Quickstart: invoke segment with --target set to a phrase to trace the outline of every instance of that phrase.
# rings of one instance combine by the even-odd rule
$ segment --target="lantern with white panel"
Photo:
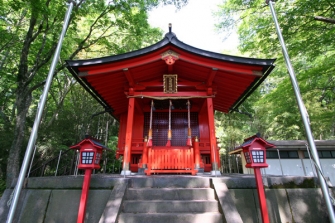
[[[257,146],[258,142],[253,142],[255,143],[249,146],[243,147],[243,151],[246,162],[246,167],[249,168],[259,167],[260,168],[264,168],[268,167],[268,164],[266,162],[266,153],[265,149],[262,145],[258,145]]]
[[[84,169],[88,168],[95,169],[100,169],[100,162],[102,155],[102,150],[101,150],[94,148],[88,148],[80,151],[80,162],[78,166],[79,169]]]
[[[109,149],[100,143],[97,139],[88,136],[79,143],[69,148],[73,149],[78,150],[80,155],[78,166],[78,169],[85,169],[85,174],[83,182],[82,192],[80,201],[79,206],[78,214],[77,223],[83,223],[85,219],[86,206],[87,202],[88,195],[91,176],[93,169],[100,169],[100,162],[102,155],[103,150]]]
[[[255,177],[258,195],[259,201],[262,217],[263,223],[269,223],[268,210],[267,210],[265,193],[260,168],[265,168],[269,166],[266,162],[266,149],[269,148],[274,147],[274,145],[266,141],[257,134],[244,140],[243,144],[230,153],[231,154],[241,153],[242,152],[245,158],[246,165],[244,166],[247,168],[253,168]]]

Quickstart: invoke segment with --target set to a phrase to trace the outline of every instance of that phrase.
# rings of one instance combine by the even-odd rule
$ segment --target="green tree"
[[[50,60],[54,53],[62,26],[66,9],[65,5],[66,1],[58,0],[53,1],[45,0],[11,1],[3,0],[0,5],[0,95],[0,112],[1,118],[0,125],[4,143],[1,165],[2,174],[7,178],[7,186],[9,186],[14,178],[18,176],[22,152],[27,140],[27,135],[33,122],[39,98],[42,93],[43,88],[50,64]],[[55,73],[56,78],[50,93],[47,107],[42,122],[41,143],[45,139],[53,139],[45,133],[54,124],[61,113],[66,100],[66,96],[73,87],[74,81],[66,74],[64,59],[83,59],[83,58],[116,54],[140,48],[160,39],[161,35],[159,30],[150,28],[147,19],[147,11],[161,3],[166,4],[174,4],[179,8],[188,2],[184,0],[176,0],[172,1],[166,0],[145,0],[131,1],[121,0],[115,1],[93,0],[91,1],[79,1],[74,9],[63,45],[60,61]],[[6,171],[3,165],[7,166]]]
[[[335,103],[334,98],[335,94],[334,75],[334,60],[335,46],[332,39],[335,33],[333,20],[335,16],[335,4],[331,1],[295,0],[293,1],[275,1],[275,7],[280,25],[299,84],[304,102],[308,111],[312,129],[315,137],[323,139],[333,139],[335,115],[334,108]],[[255,57],[277,58],[277,67],[260,89],[259,98],[253,103],[251,111],[255,121],[259,123],[258,128],[265,137],[278,140],[301,139],[306,137],[297,106],[296,101],[282,54],[281,48],[278,40],[270,10],[263,0],[246,1],[236,0],[225,0],[216,14],[221,19],[217,27],[221,30],[230,30],[237,27],[240,43],[239,50],[245,55]]]

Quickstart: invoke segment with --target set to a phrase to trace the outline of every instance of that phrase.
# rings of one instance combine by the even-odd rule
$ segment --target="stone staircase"
[[[126,192],[121,211],[118,220],[119,223],[190,223],[202,223],[206,222],[211,223],[222,223],[223,219],[222,215],[219,211],[219,204],[215,197],[215,192],[210,186],[210,178],[172,177],[154,177],[152,178],[135,178],[131,179],[130,185]]]

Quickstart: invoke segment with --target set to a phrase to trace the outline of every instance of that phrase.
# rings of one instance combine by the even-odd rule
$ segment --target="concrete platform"
[[[184,212],[182,202],[173,202],[168,204],[177,208],[173,211],[174,215],[170,213],[165,213],[167,217],[162,217],[164,213],[157,213],[149,216],[154,223],[158,219],[167,218],[166,222],[177,222],[178,217],[186,222],[245,222],[261,222],[260,213],[255,182],[253,175],[232,174],[215,177],[207,174],[197,176],[183,175],[154,175],[150,176],[134,175],[124,177],[119,175],[92,175],[85,223],[122,222],[132,223],[132,219],[137,218],[139,222],[147,222],[142,214],[127,213],[120,216],[124,205],[131,206],[124,201],[129,198],[143,200],[151,197],[154,201],[161,193],[164,200],[173,200],[177,198],[184,200],[198,199],[203,200],[210,200],[214,197],[218,204],[218,214],[211,215],[213,219],[208,217],[212,210],[204,205],[205,214],[193,215],[176,215],[179,209],[180,213]],[[67,176],[65,177],[51,177],[29,178],[25,187],[22,192],[13,222],[29,222],[40,223],[48,222],[59,223],[76,221],[82,184],[84,176]],[[321,191],[315,178],[308,177],[278,176],[268,176],[263,179],[267,197],[267,205],[269,210],[270,222],[329,222]],[[0,200],[0,222],[6,222],[9,207],[7,205],[13,189],[7,189]],[[200,191],[214,191],[214,195],[210,192],[200,193]],[[165,209],[164,205],[160,207],[156,205],[155,208]],[[206,221],[196,221],[195,219],[207,219]],[[189,221],[184,219],[194,219]]]

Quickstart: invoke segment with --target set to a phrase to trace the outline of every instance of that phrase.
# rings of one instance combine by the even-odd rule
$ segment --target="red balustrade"
[[[193,148],[186,147],[184,148],[177,147],[179,148],[153,147],[155,148],[148,148],[148,167],[146,171],[145,171],[147,175],[151,175],[153,173],[190,173],[193,175],[195,175],[197,171],[194,167],[195,166],[194,159],[194,153]]]

